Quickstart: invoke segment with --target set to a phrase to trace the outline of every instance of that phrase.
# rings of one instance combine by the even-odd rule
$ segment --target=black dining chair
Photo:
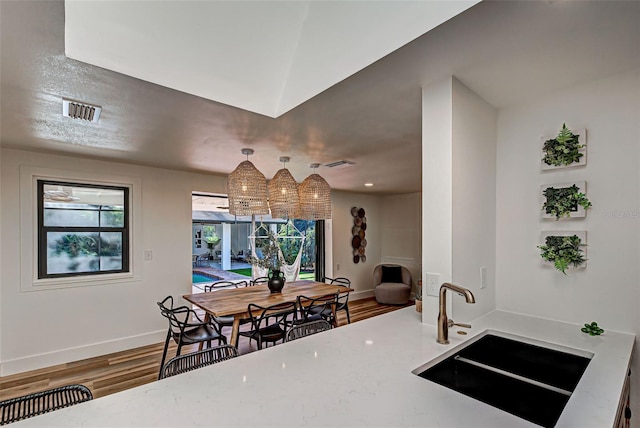
[[[209,348],[183,355],[177,356],[168,361],[163,367],[160,375],[160,379],[166,378],[220,362],[237,357],[238,353],[237,349],[233,346],[229,345],[220,346]]]
[[[257,277],[251,281],[250,286],[261,285],[265,285],[268,283],[269,279],[268,277]]]
[[[334,293],[318,297],[313,298],[301,295],[297,297],[297,302],[301,317],[295,324],[305,323],[322,319],[335,325],[334,309],[337,305],[338,293]]]
[[[207,346],[210,347],[213,340],[218,341],[219,345],[226,344],[227,340],[221,333],[220,328],[214,320],[207,322],[203,321],[194,310],[186,306],[174,307],[173,296],[168,296],[161,302],[157,302],[162,315],[169,320],[169,326],[165,342],[160,368],[161,371],[165,362],[170,340],[173,339],[178,346],[176,356],[180,355],[183,346],[207,342]]]
[[[287,332],[291,322],[297,321],[297,307],[296,302],[286,302],[265,307],[254,304],[248,304],[249,319],[251,323],[251,329],[247,331],[240,331],[239,335],[249,338],[249,341],[254,340],[257,342],[258,349],[262,349],[263,344],[268,343],[274,344],[280,340],[284,341]]]
[[[246,286],[246,281],[237,282],[229,281],[218,281],[208,285],[204,286],[204,292],[210,292],[222,289],[234,288],[238,288],[240,286]]]
[[[350,322],[350,316],[348,304],[349,292],[339,293],[338,300],[338,305],[336,309],[336,316],[339,311],[345,311],[348,325]],[[351,289],[351,282],[348,278],[342,277],[333,278],[325,277],[324,282],[331,284],[343,285]]]
[[[78,384],[72,384],[25,395],[18,397],[0,401],[0,425],[4,425],[67,407],[84,402],[92,400],[93,396],[90,390],[86,386]]]
[[[332,324],[325,320],[320,320],[312,321],[296,325],[292,327],[287,331],[287,335],[285,341],[287,342],[318,333],[329,330],[333,328]]]
[[[247,281],[239,281],[235,282],[229,281],[219,281],[212,284],[205,286],[204,289],[205,292],[211,292],[223,289],[230,289],[242,287],[247,287]],[[217,324],[221,327],[232,327],[234,319],[234,316],[227,316],[217,317],[211,316]],[[250,321],[246,319],[242,319],[240,322],[241,325],[246,324]]]

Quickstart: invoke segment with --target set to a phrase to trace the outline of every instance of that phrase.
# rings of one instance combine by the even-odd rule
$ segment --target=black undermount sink
[[[465,344],[437,359],[414,370],[414,374],[449,388],[543,427],[554,427],[566,404],[593,356],[591,353],[489,330],[477,338],[471,339],[472,343]]]

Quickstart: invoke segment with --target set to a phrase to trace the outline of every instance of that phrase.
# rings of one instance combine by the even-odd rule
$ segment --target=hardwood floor
[[[0,400],[11,398],[59,386],[75,383],[86,385],[90,389],[96,398],[155,381],[157,379],[164,343],[159,343],[151,345],[79,361],[54,366],[4,377],[0,377]],[[377,303],[374,298],[360,300],[349,302],[351,323],[402,308],[405,306],[382,305]],[[252,348],[245,338],[241,338],[238,347],[241,354],[255,351],[255,341]],[[346,317],[343,310],[338,315],[338,326],[346,325]],[[168,358],[174,357],[176,350],[176,346],[172,343],[168,353]],[[183,348],[183,354],[196,349]],[[223,329],[223,333],[228,335],[228,331]],[[410,302],[407,306],[414,304]]]

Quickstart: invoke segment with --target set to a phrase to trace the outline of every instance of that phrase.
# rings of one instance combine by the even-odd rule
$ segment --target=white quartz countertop
[[[633,346],[635,336],[607,331],[603,336],[593,337],[580,332],[580,326],[497,311],[475,320],[468,336],[461,336],[450,330],[451,345],[436,344],[436,327],[420,323],[420,314],[411,307],[362,321],[327,332],[270,348],[211,366],[19,422],[12,426],[67,427],[171,426],[232,427],[330,427],[533,427],[537,425],[414,375],[411,371],[488,328],[590,352],[595,354],[557,423],[556,427],[609,427],[613,425]]]

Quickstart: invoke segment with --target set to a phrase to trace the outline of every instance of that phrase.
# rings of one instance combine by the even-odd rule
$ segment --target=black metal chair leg
[[[166,356],[168,351],[168,347],[171,336],[171,330],[168,330],[167,337],[165,341],[165,343],[162,357],[160,365],[160,374],[162,371],[162,369],[166,360]]]

